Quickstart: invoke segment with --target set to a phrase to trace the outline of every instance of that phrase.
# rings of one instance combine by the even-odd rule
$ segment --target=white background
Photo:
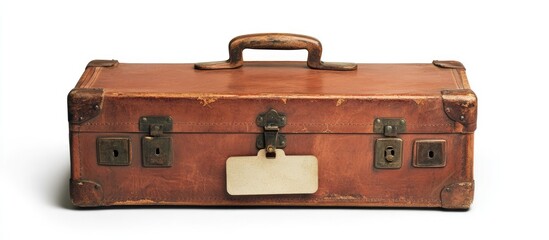
[[[226,1],[29,1],[1,1],[1,42],[1,86],[0,239],[181,239],[241,237],[259,239],[309,239],[313,237],[375,239],[397,238],[448,239],[511,237],[515,239],[547,239],[548,185],[547,97],[549,42],[547,35],[549,15],[542,1],[326,1]],[[434,59],[455,59],[464,62],[473,89],[479,97],[479,111],[475,158],[476,193],[472,209],[466,212],[451,212],[436,210],[366,209],[238,209],[198,208],[79,210],[71,209],[68,197],[69,155],[66,95],[78,80],[89,59],[117,59],[123,62],[195,62],[227,59],[227,43],[233,36],[258,32],[290,32],[314,36],[323,42],[325,61],[377,62],[429,62]],[[306,51],[267,51],[245,50],[245,60],[281,59],[305,60]]]

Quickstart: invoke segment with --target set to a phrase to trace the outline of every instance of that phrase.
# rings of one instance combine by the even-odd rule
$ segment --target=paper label
[[[240,156],[228,158],[226,163],[227,185],[227,192],[231,195],[262,195],[285,194],[312,194],[316,192],[318,188],[318,161],[316,157],[311,155],[304,155],[286,156],[283,150],[277,148],[276,153],[276,158],[266,158],[265,150],[260,150],[257,156]]]

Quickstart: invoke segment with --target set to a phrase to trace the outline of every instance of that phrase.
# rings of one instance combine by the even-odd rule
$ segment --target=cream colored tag
[[[260,150],[257,156],[240,156],[228,158],[226,163],[227,185],[227,192],[231,195],[260,195],[283,194],[311,194],[316,192],[318,188],[318,162],[316,157],[311,155],[291,156],[286,156],[283,150],[277,148],[276,153],[276,158],[266,158],[265,150]]]

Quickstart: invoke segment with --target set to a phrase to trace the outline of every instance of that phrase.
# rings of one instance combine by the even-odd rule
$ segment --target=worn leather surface
[[[255,119],[259,113],[265,112],[272,108],[288,116],[288,123],[281,131],[288,133],[372,133],[375,117],[404,117],[407,121],[407,132],[412,133],[434,132],[432,133],[453,133],[455,122],[446,116],[442,106],[442,101],[440,97],[430,97],[391,99],[374,98],[366,99],[341,98],[307,99],[288,98],[284,99],[274,98],[257,99],[251,98],[192,98],[172,96],[147,97],[139,96],[117,96],[111,95],[105,97],[102,108],[103,114],[89,121],[79,125],[72,125],[70,129],[85,132],[108,132],[113,131],[138,132],[138,121],[141,116],[154,115],[167,115],[173,117],[173,132],[239,132],[258,133],[263,130],[255,124]]]
[[[126,93],[175,93],[181,95],[192,95],[196,96],[213,95],[234,95],[238,96],[249,95],[273,96],[280,97],[297,94],[311,96],[360,96],[397,94],[402,95],[439,95],[441,90],[463,88],[457,70],[437,67],[431,64],[359,64],[357,71],[334,71],[309,69],[305,62],[245,62],[243,67],[236,69],[214,70],[198,70],[193,68],[193,64],[131,64],[121,63],[111,68],[103,68],[100,74],[92,85],[97,88],[103,88],[107,91]]]
[[[408,132],[431,132],[448,133],[455,132],[454,120],[448,118],[442,110],[443,106],[440,91],[447,89],[462,89],[463,84],[457,70],[440,68],[430,64],[359,64],[358,70],[345,72],[308,69],[304,62],[247,62],[243,68],[226,70],[195,70],[192,64],[120,64],[111,68],[97,68],[91,76],[81,81],[81,87],[103,88],[105,97],[102,115],[86,124],[72,126],[80,131],[136,131],[139,117],[145,115],[170,115],[174,120],[174,132],[258,132],[254,122],[256,115],[271,108],[291,115],[291,119],[283,131],[295,132],[372,133],[373,119],[377,117],[407,117]]]
[[[403,143],[403,163],[401,169],[377,169],[373,167],[373,155],[374,142],[377,136],[357,134],[287,134],[288,145],[285,149],[286,155],[313,155],[318,158],[319,190],[313,195],[251,196],[230,196],[226,191],[225,161],[231,156],[254,156],[257,152],[255,145],[256,134],[206,134],[202,133],[172,134],[174,149],[174,159],[172,168],[146,168],[142,167],[140,140],[143,135],[132,133],[107,134],[85,133],[79,137],[80,152],[83,157],[80,167],[80,175],[72,178],[92,179],[102,185],[104,198],[100,205],[123,204],[169,204],[220,205],[268,204],[279,205],[289,204],[304,205],[335,205],[344,204],[391,206],[440,206],[441,189],[455,182],[466,182],[472,179],[472,162],[465,160],[466,152],[462,145],[467,144],[467,135],[410,134],[402,135]],[[132,157],[130,166],[102,166],[97,164],[95,146],[96,138],[106,136],[130,136]],[[448,151],[447,165],[443,168],[416,168],[412,166],[412,148],[414,139],[445,139],[450,147]]]
[[[243,68],[227,70],[195,70],[192,64],[119,64],[114,67],[88,68],[77,86],[81,88],[102,88],[105,93],[100,115],[82,124],[70,124],[71,138],[72,179],[87,179],[100,184],[104,195],[101,201],[84,205],[273,205],[342,206],[396,206],[441,207],[441,189],[451,184],[473,181],[473,133],[448,117],[444,110],[441,91],[467,88],[468,84],[457,69],[440,68],[430,64],[359,64],[356,71],[341,72],[309,69],[304,62],[245,62]],[[319,162],[319,190],[313,195],[246,196],[230,196],[225,190],[225,160],[231,156],[256,155],[255,139],[262,129],[255,125],[255,116],[271,108],[287,115],[287,125],[280,130],[287,138],[286,154],[315,155]],[[138,123],[140,116],[167,115],[173,117],[173,131],[166,134],[173,138],[173,166],[169,168],[143,168],[141,161],[141,138],[147,134],[138,130]],[[376,169],[373,164],[375,140],[383,135],[373,133],[373,122],[376,117],[401,117],[407,120],[407,132],[399,135],[403,140],[403,162],[401,169]],[[101,166],[97,164],[96,137],[125,136],[131,139],[131,166]],[[416,168],[412,166],[413,141],[419,139],[443,139],[447,141],[447,166],[442,168]],[[463,203],[453,203],[459,208],[464,208]]]

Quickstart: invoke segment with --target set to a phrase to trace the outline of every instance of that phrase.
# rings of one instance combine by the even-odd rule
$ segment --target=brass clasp
[[[256,119],[256,123],[259,127],[263,127],[264,131],[262,135],[258,136],[256,140],[256,145],[258,149],[266,149],[266,158],[272,158],[276,157],[276,148],[284,148],[286,145],[286,139],[284,135],[279,133],[280,129],[281,128],[286,125],[286,117],[284,114],[280,113],[273,109],[271,109],[264,113],[258,115]]]
[[[173,125],[171,117],[167,116],[145,116],[140,118],[139,123],[139,129],[143,132],[148,132],[148,135],[142,138],[142,159],[144,167],[171,167],[173,159],[172,141],[171,137],[165,135],[165,132],[172,131]]]
[[[406,121],[402,118],[377,118],[374,122],[374,126],[373,133],[382,133],[384,137],[376,139],[374,155],[374,164],[376,168],[383,169],[400,168],[402,164],[402,139],[398,137],[398,134],[406,131]]]

